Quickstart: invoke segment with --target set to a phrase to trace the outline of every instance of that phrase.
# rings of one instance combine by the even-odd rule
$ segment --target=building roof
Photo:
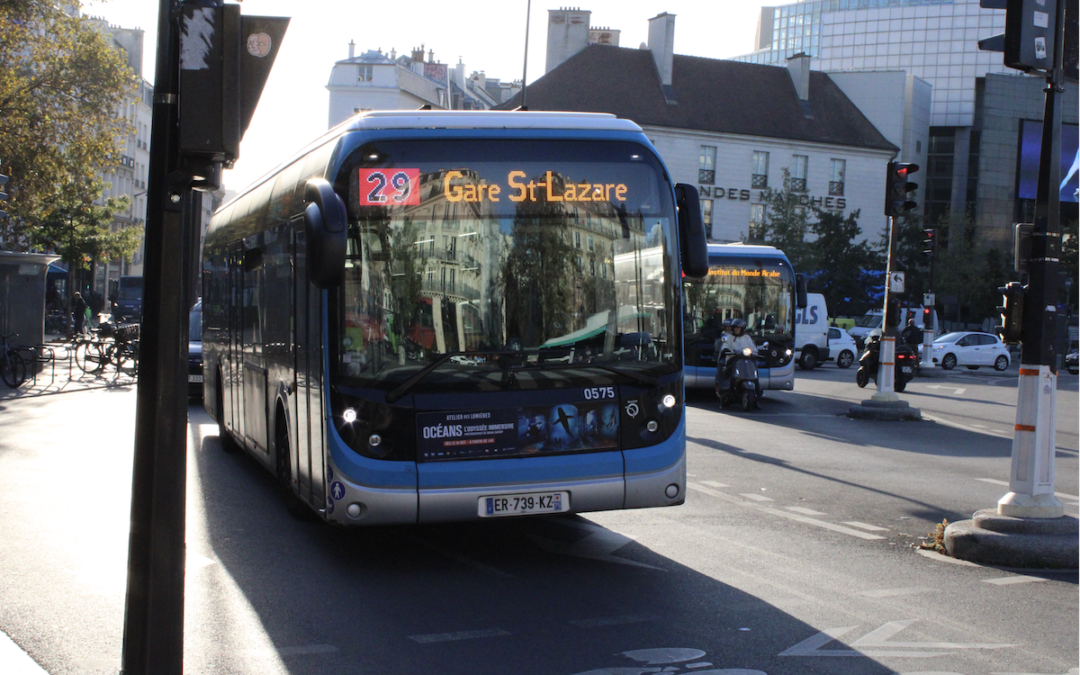
[[[774,138],[894,151],[899,150],[882,135],[824,72],[810,71],[808,109],[798,97],[787,68],[674,54],[672,85],[667,94],[676,102],[669,104],[650,50],[591,44],[527,87],[526,105],[529,110],[551,110],[607,112],[632,120],[641,125]],[[499,108],[511,109],[520,105],[521,93]]]

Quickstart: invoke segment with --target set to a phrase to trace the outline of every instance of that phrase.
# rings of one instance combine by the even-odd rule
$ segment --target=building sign
[[[708,186],[699,186],[699,196],[703,198],[726,199],[734,201],[751,201],[753,192],[749,189],[727,188]],[[829,210],[846,208],[846,198],[829,196],[823,197],[806,194],[797,195],[800,205]],[[757,202],[762,203],[766,202],[766,190],[757,190]],[[779,193],[780,198],[783,199],[783,193]]]

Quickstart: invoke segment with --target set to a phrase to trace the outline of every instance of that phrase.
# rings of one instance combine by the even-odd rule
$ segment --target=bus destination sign
[[[481,203],[485,202],[496,203],[506,199],[515,203],[560,202],[574,203],[595,202],[626,202],[629,188],[625,183],[597,183],[567,180],[548,169],[541,180],[529,179],[525,171],[517,170],[509,171],[502,183],[474,179],[463,171],[446,171],[442,179],[442,194],[448,202]],[[407,206],[420,204],[420,170],[416,168],[359,169],[359,206]]]

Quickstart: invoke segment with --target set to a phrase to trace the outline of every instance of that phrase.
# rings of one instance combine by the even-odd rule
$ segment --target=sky
[[[291,16],[291,23],[257,109],[242,142],[235,168],[224,173],[225,189],[238,191],[268,172],[328,129],[328,82],[334,62],[348,58],[349,40],[356,42],[356,55],[374,48],[404,54],[423,44],[426,50],[433,50],[436,61],[453,65],[463,61],[466,73],[483,70],[488,77],[508,81],[521,79],[524,67],[526,17],[529,13],[527,79],[530,83],[544,74],[548,10],[569,6],[591,11],[591,26],[621,29],[620,46],[635,48],[647,39],[648,19],[665,12],[675,15],[675,53],[714,58],[730,57],[752,52],[761,5],[786,4],[761,0],[591,0],[576,0],[574,5],[533,0],[527,13],[528,0],[471,0],[467,2],[339,0],[246,0],[240,5],[243,15]],[[83,15],[105,18],[112,25],[145,30],[143,78],[154,81],[158,0],[97,0],[84,3]]]

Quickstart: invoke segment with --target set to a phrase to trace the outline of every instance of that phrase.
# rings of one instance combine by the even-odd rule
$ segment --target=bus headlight
[[[411,408],[401,408],[355,397],[338,391],[332,394],[331,408],[336,429],[349,448],[363,456],[375,459],[400,460],[411,460],[415,458],[415,437],[412,432],[415,426],[415,414]]]

